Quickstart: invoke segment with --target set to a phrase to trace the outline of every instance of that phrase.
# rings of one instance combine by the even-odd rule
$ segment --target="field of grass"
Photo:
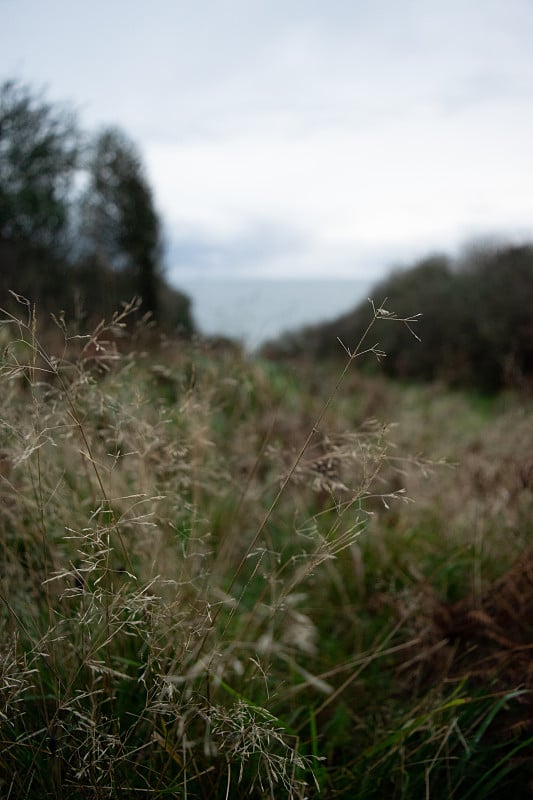
[[[0,328],[0,523],[1,545],[0,620],[0,795],[6,798],[438,798],[529,798],[533,789],[533,715],[531,658],[533,607],[533,434],[531,397],[508,395],[486,398],[429,386],[402,385],[360,375],[360,357],[379,337],[379,325],[398,324],[379,311],[369,317],[370,331],[356,352],[346,354],[346,370],[304,360],[281,364],[245,357],[238,348],[200,342],[147,341],[142,334],[124,333],[120,316],[87,337],[74,336],[60,320],[54,341],[44,348],[31,313],[22,307],[20,321],[5,315]]]

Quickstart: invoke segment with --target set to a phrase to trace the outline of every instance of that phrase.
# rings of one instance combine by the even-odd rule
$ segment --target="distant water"
[[[190,278],[181,280],[177,275],[176,286],[190,296],[195,323],[200,332],[209,335],[224,335],[241,341],[247,349],[252,350],[287,331],[298,329],[306,325],[329,321],[352,309],[368,296],[370,285],[367,281],[323,280],[230,279],[196,280]]]

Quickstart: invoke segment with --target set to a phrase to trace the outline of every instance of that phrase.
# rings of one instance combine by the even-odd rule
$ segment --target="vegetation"
[[[493,392],[506,388],[523,388],[532,383],[533,375],[533,245],[499,246],[479,245],[468,250],[455,262],[444,256],[429,257],[409,269],[394,272],[373,290],[376,301],[385,298],[400,316],[408,314],[414,308],[424,310],[417,330],[421,341],[417,342],[406,330],[398,335],[391,328],[383,333],[380,343],[387,355],[381,366],[386,375],[404,380],[441,381],[450,386]],[[353,311],[334,321],[287,335],[281,342],[271,343],[265,350],[273,356],[339,358],[344,354],[338,340],[344,343],[356,342],[364,329],[369,306],[364,302]]]
[[[0,234],[1,240],[34,245],[55,253],[59,251],[68,222],[68,197],[74,172],[79,160],[80,138],[72,115],[62,109],[55,108],[12,80],[0,86]]]
[[[37,303],[43,314],[64,310],[70,318],[76,317],[86,324],[111,313],[126,298],[136,295],[140,298],[139,315],[148,313],[165,328],[190,334],[193,328],[188,298],[167,285],[162,267],[163,252],[160,222],[139,153],[133,143],[118,129],[105,129],[93,137],[82,137],[72,112],[48,103],[25,86],[9,81],[0,86],[0,290],[3,304],[15,310],[8,292],[12,290]],[[74,190],[84,184],[83,192]]]
[[[376,307],[357,346],[353,344],[343,367],[249,360],[237,349],[162,339],[157,353],[115,348],[127,324],[126,310],[84,338],[58,319],[62,349],[48,352],[36,335],[37,324],[29,306],[4,315],[1,328],[0,515],[2,574],[0,585],[0,783],[5,798],[245,798],[464,798],[529,797],[533,786],[533,710],[530,662],[533,580],[531,549],[533,494],[531,401],[509,393],[490,400],[432,386],[403,386],[360,374],[359,360],[380,354],[373,341],[417,326],[412,316],[395,317],[394,306]]]
[[[162,251],[160,224],[154,205],[150,188],[144,175],[140,157],[134,145],[117,129],[108,129],[99,134],[95,142],[88,163],[89,183],[81,202],[81,231],[87,256],[111,266],[112,270],[125,270],[132,274],[142,300],[143,310],[158,316],[159,304],[157,285],[161,279],[160,270]]]

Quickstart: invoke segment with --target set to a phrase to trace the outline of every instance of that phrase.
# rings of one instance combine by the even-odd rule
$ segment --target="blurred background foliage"
[[[163,328],[190,334],[193,328],[189,298],[167,284],[163,267],[163,245],[162,228],[140,154],[128,136],[117,128],[107,128],[91,135],[80,130],[74,113],[68,108],[52,104],[30,88],[15,81],[8,81],[0,85],[0,289],[3,305],[14,305],[8,290],[15,291],[37,304],[41,313],[64,310],[67,316],[87,323],[111,314],[123,302],[137,295],[141,300],[139,314],[149,313]]]
[[[414,310],[422,312],[415,329],[420,341],[415,338],[405,326],[381,325],[378,347],[388,355],[379,364],[386,375],[403,380],[439,381],[452,387],[468,388],[489,393],[508,388],[529,388],[533,381],[533,247],[527,243],[519,246],[479,243],[467,249],[455,260],[443,255],[435,255],[424,259],[407,268],[393,272],[374,288],[372,298],[377,306],[382,304],[399,318],[410,316]],[[345,352],[338,340],[349,348],[355,347],[368,323],[369,304],[365,300],[352,311],[326,324],[308,327],[265,346],[264,354],[273,357],[345,358]]]

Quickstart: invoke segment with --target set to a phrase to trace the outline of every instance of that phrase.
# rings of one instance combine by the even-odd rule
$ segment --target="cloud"
[[[403,243],[430,240],[444,242],[451,231],[460,232],[465,225],[489,230],[493,225],[524,224],[529,217],[529,187],[522,177],[533,169],[533,158],[528,143],[530,127],[526,111],[507,116],[497,114],[489,105],[485,109],[451,116],[442,111],[436,126],[433,112],[404,110],[386,126],[324,129],[283,135],[249,133],[195,141],[189,144],[156,146],[148,149],[148,164],[166,210],[170,230],[194,228],[216,239],[246,236],[259,220],[268,220],[267,231],[288,229],[296,231],[315,247],[374,246],[388,242]]]
[[[37,0],[4,4],[0,73],[49,84],[55,98],[73,98],[81,108],[84,125],[116,122],[140,143],[172,246],[169,261],[204,270],[246,270],[263,273],[365,270],[396,250],[400,258],[423,247],[447,247],[476,232],[531,226],[531,150],[533,70],[530,41],[533,7],[528,0],[486,0],[482,3],[379,0],[307,0],[306,4],[292,0],[155,0],[150,8],[121,0],[83,4],[54,0],[44,15]]]
[[[175,231],[167,250],[168,275],[178,286],[182,280],[200,281],[232,277],[261,278],[342,278],[352,280],[372,281],[375,275],[387,268],[409,263],[435,249],[431,239],[420,239],[416,242],[400,239],[392,241],[321,242],[296,230],[270,220],[255,223],[238,232],[215,235],[207,228],[184,228]],[[464,240],[474,239],[487,231],[465,230],[461,241],[454,242],[459,246]]]
[[[170,243],[167,260],[174,275],[191,275],[197,277],[213,277],[230,274],[239,275],[247,275],[254,272],[258,276],[272,274],[273,266],[281,260],[298,259],[308,255],[314,248],[312,243],[298,231],[272,222],[263,220],[249,223],[247,227],[238,232],[215,235],[207,229],[184,229],[176,232]]]

